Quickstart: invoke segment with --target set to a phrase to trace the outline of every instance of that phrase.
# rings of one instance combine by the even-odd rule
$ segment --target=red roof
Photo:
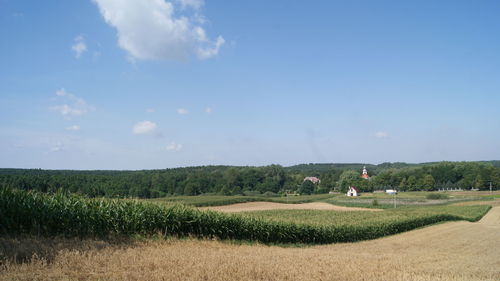
[[[315,183],[319,183],[320,181],[320,179],[316,177],[307,177],[303,180],[305,181],[307,180],[312,182]]]

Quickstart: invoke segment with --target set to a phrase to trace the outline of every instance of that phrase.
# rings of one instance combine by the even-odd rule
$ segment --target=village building
[[[350,197],[355,196],[359,196],[359,190],[355,187],[354,186],[350,186],[348,190],[346,195]]]
[[[320,183],[320,179],[316,177],[307,177],[303,179],[305,180],[303,181],[309,181],[315,184],[319,184]]]
[[[370,178],[367,171],[366,166],[364,166],[363,169],[361,177],[365,179],[369,179]]]

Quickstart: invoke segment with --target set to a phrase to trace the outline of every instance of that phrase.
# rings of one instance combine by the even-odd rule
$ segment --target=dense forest
[[[433,190],[457,188],[486,190],[491,187],[497,190],[500,186],[500,161],[486,161],[484,162],[442,162],[417,164],[397,163],[383,163],[378,165],[360,164],[304,164],[288,167],[273,165],[260,167],[210,166],[191,167],[156,170],[122,171],[100,170],[92,171],[25,169],[0,169],[0,187],[5,187],[46,192],[68,192],[77,193],[91,197],[103,197],[124,198],[128,197],[151,198],[178,195],[220,194],[225,195],[256,195],[261,194],[271,196],[288,192],[296,192],[301,194],[324,193],[331,191],[345,191],[350,184],[365,192],[390,188],[402,191]],[[371,179],[360,178],[363,165],[367,168]],[[303,179],[310,176],[319,177],[320,181],[317,185]]]

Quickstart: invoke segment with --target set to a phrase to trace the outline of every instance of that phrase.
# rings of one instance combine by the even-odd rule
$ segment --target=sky
[[[432,1],[300,1],[283,0],[261,1],[183,0],[46,0],[0,0],[0,168],[82,169],[156,169],[203,165],[291,165],[303,163],[365,163],[493,160],[500,159],[500,1],[469,1],[454,0]]]

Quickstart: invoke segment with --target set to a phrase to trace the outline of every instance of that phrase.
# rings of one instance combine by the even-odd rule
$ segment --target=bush
[[[449,199],[449,196],[445,194],[441,193],[431,193],[427,195],[426,198],[432,200]]]
[[[378,200],[376,199],[375,198],[372,202],[372,205],[375,206],[379,206]]]
[[[243,191],[243,195],[246,196],[258,196],[262,194],[258,191],[254,191],[248,190],[247,191]]]
[[[279,196],[278,194],[270,191],[268,191],[263,194],[263,195],[267,197],[275,197]]]

